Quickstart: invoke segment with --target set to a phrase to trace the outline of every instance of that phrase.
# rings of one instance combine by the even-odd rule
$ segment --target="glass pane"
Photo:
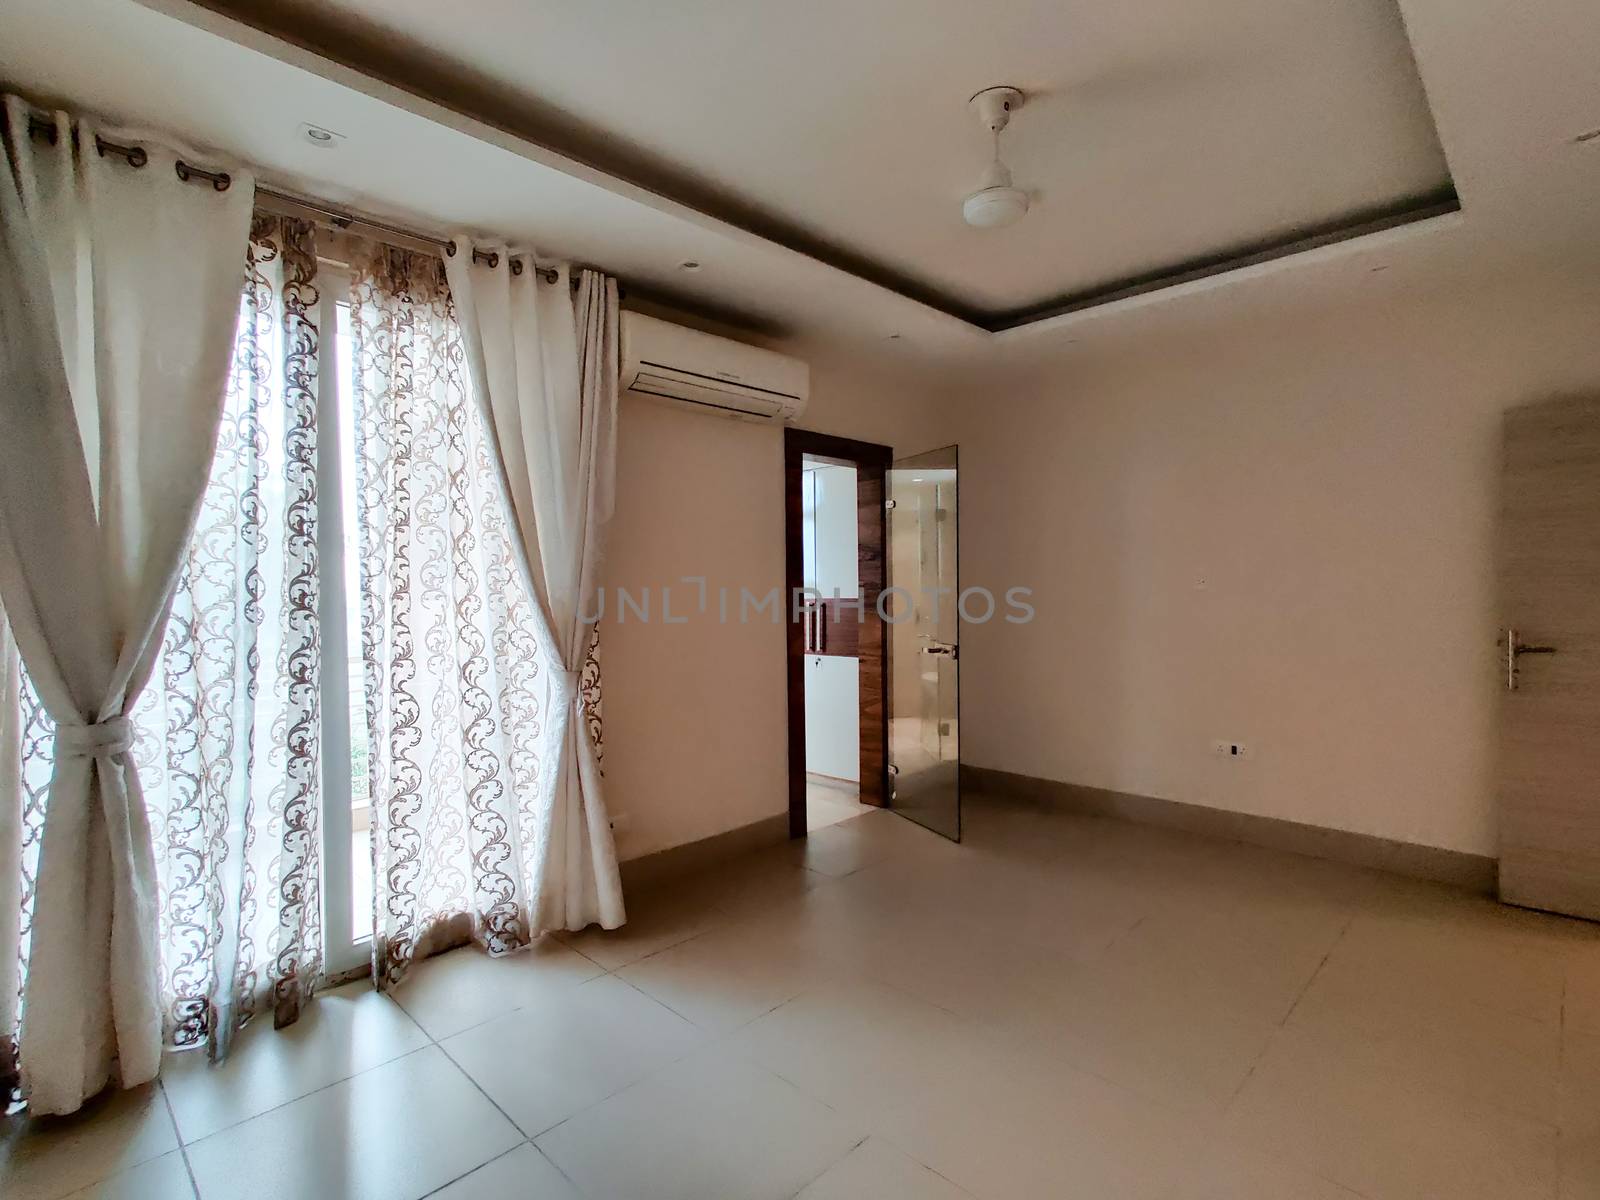
[[[344,665],[348,690],[349,792],[352,809],[351,822],[349,920],[355,943],[370,940],[373,901],[370,802],[367,774],[368,744],[360,628],[359,533],[353,448],[355,444],[353,362],[354,347],[349,304],[341,303],[338,307],[337,353],[338,377],[339,448],[343,456],[339,498],[343,539],[342,555],[346,661]]]
[[[949,447],[898,461],[889,472],[889,518],[890,584],[895,589],[891,617],[890,757],[894,769],[892,806],[898,813],[952,839],[960,840],[957,516],[957,449]]]

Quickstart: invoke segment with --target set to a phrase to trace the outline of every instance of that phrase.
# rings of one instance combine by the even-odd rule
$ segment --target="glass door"
[[[959,636],[957,548],[958,507],[957,448],[953,446],[896,461],[889,472],[889,551],[891,679],[889,735],[893,810],[955,841],[960,839],[959,744]]]
[[[367,776],[367,733],[360,625],[359,536],[355,478],[354,371],[348,277],[324,261],[319,272],[322,339],[319,358],[318,428],[319,553],[322,656],[322,745],[323,929],[326,970],[335,978],[355,972],[370,961],[373,900],[371,829]]]

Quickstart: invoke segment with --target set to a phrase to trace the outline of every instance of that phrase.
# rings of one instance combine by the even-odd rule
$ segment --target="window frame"
[[[346,667],[351,650],[348,632],[349,606],[361,599],[346,592],[346,519],[341,500],[346,471],[354,468],[354,448],[343,445],[341,411],[340,309],[348,306],[350,276],[343,264],[319,261],[318,448],[317,480],[318,490],[319,618],[321,641],[321,790],[322,914],[325,974],[330,981],[361,974],[371,963],[371,920],[362,929],[356,916],[352,854],[355,820],[351,782],[352,730],[350,720],[351,681]]]

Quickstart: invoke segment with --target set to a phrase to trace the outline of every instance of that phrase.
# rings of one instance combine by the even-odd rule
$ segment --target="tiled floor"
[[[1469,895],[1291,856],[1124,825],[974,803],[960,848],[884,812],[863,816],[685,885],[629,898],[633,921],[617,934],[584,933],[505,961],[462,950],[424,965],[393,1000],[354,988],[324,996],[295,1028],[252,1030],[224,1068],[179,1058],[159,1085],[99,1103],[88,1117],[43,1129],[13,1128],[1,1192],[10,1200],[63,1197],[242,1200],[258,1197],[477,1200],[664,1198],[1227,1200],[1575,1200],[1600,1196],[1600,928],[1512,910]]]
[[[806,792],[807,831],[813,831],[875,811],[874,807],[860,803],[856,784],[808,776]]]

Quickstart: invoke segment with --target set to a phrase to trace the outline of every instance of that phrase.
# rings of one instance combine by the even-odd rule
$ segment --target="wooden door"
[[[1498,784],[1500,816],[1500,895],[1505,902],[1600,920],[1600,399],[1560,399],[1517,408],[1506,414],[1498,559],[1501,616]]]

